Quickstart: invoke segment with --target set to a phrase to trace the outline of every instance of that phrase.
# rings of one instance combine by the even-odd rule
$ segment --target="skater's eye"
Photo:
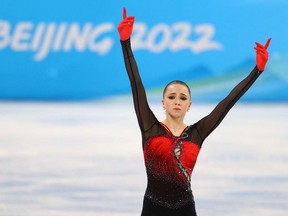
[[[187,100],[187,97],[180,97],[180,99],[184,101]]]

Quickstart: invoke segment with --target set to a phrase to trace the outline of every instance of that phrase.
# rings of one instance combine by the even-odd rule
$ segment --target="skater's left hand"
[[[270,43],[271,39],[272,38],[269,38],[266,43],[265,46],[264,46],[257,42],[255,42],[256,46],[254,49],[256,50],[256,62],[257,66],[260,71],[264,71],[266,64],[268,60],[269,55],[267,51],[267,49]]]

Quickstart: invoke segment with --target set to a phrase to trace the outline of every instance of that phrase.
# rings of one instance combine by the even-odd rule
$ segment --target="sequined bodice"
[[[148,184],[145,197],[160,205],[170,208],[178,208],[183,205],[192,200],[192,193],[190,184],[191,174],[196,162],[200,150],[199,146],[189,141],[187,133],[189,128],[188,128],[178,137],[173,136],[170,131],[166,130],[166,134],[153,137],[149,139],[144,149],[144,155],[146,168],[148,179]]]

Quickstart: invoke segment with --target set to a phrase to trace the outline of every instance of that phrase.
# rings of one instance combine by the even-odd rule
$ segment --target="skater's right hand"
[[[118,31],[120,36],[120,40],[123,41],[128,40],[130,37],[132,33],[134,21],[135,16],[131,16],[127,17],[126,13],[126,9],[124,6],[123,13],[123,18],[122,22],[118,25]]]

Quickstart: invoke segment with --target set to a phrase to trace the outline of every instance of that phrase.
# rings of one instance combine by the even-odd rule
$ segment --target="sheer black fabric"
[[[202,144],[207,137],[221,122],[228,112],[239,99],[249,88],[259,76],[262,73],[255,67],[250,74],[235,87],[214,109],[211,113],[192,125],[186,128],[179,137],[174,136],[166,126],[159,122],[151,110],[147,101],[145,90],[135,61],[131,47],[130,40],[121,42],[124,59],[132,90],[135,111],[142,136],[142,144],[148,181],[143,204],[142,216],[175,216],[179,215],[184,216],[192,216],[196,214],[193,195],[191,189],[190,181],[192,172],[196,162]]]

